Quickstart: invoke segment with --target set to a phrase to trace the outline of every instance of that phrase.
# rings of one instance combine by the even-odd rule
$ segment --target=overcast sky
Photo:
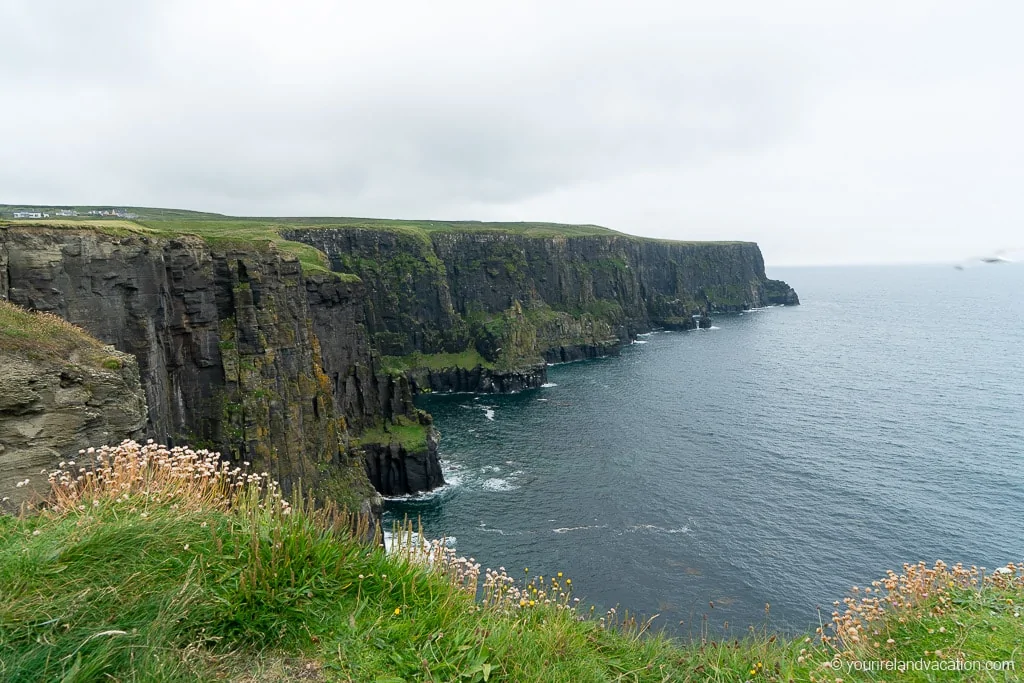
[[[745,239],[759,242],[769,264],[953,261],[1024,243],[1024,4],[1016,1],[813,0],[564,2],[558,0],[373,2],[226,0],[102,1],[2,0],[0,78],[0,203],[117,204],[185,208],[241,215],[322,215],[595,223],[635,234],[678,239]]]

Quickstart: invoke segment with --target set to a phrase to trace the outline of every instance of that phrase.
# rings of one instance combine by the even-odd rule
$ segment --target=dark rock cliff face
[[[356,506],[376,497],[365,475],[362,453],[348,447],[349,435],[372,423],[414,413],[409,382],[376,371],[362,323],[364,294],[359,283],[346,283],[333,276],[304,277],[298,262],[266,248],[213,249],[198,238],[154,239],[17,227],[0,229],[3,297],[26,308],[52,312],[88,330],[94,336],[137,358],[149,409],[147,434],[162,441],[215,448],[236,458],[249,460],[290,488],[301,480],[305,489]]]
[[[367,325],[375,347],[387,355],[455,353],[472,346],[501,371],[520,370],[540,361],[561,362],[608,355],[637,333],[659,327],[682,329],[711,324],[708,315],[769,305],[799,303],[795,292],[785,283],[767,279],[759,247],[752,243],[675,243],[618,236],[534,237],[494,232],[417,234],[352,228],[291,230],[284,236],[314,246],[327,254],[335,271],[355,273],[372,284],[366,300]],[[434,374],[419,385],[450,390],[487,391],[478,374],[454,371]]]
[[[358,282],[343,282],[326,275],[314,275],[306,279],[306,287],[313,332],[320,343],[322,368],[328,382],[336,414],[344,417],[349,428],[359,431],[383,420],[392,420],[400,416],[414,416],[413,389],[408,382],[377,370],[373,361],[365,325],[363,301],[366,297],[364,285]]]

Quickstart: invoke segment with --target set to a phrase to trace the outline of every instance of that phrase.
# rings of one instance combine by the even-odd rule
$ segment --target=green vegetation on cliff
[[[409,371],[424,369],[435,371],[450,369],[472,369],[478,367],[482,367],[490,369],[494,367],[493,363],[484,358],[476,349],[471,348],[459,353],[448,353],[426,354],[416,352],[403,356],[383,356],[380,360],[382,369],[391,374],[404,374]]]
[[[357,447],[363,445],[375,444],[380,445],[398,444],[410,452],[422,451],[427,448],[427,442],[431,426],[427,424],[423,424],[399,416],[396,420],[383,422],[365,430],[353,440],[353,446]]]
[[[33,226],[61,230],[89,230],[116,237],[137,236],[156,238],[175,238],[192,235],[202,239],[212,246],[227,248],[234,246],[249,248],[255,247],[275,249],[298,259],[307,273],[330,273],[326,257],[316,249],[304,244],[283,239],[279,233],[284,226],[277,222],[254,220],[161,220],[145,221],[141,218],[132,221],[82,218],[62,219],[31,219],[1,222],[0,225],[23,226]],[[349,274],[349,279],[359,279]],[[347,274],[337,274],[343,278]]]
[[[103,344],[80,328],[52,314],[27,311],[4,300],[0,300],[0,353],[12,353],[25,356],[33,360],[47,360],[74,361],[111,370],[119,370],[122,362]]]
[[[36,517],[0,517],[0,678],[6,681],[198,681],[543,681],[767,681],[1012,681],[1024,630],[1019,608],[1024,597],[1024,568],[1012,565],[986,575],[973,568],[912,565],[852,594],[818,635],[785,637],[757,628],[738,639],[714,640],[703,626],[693,642],[680,642],[649,632],[648,623],[612,609],[598,616],[576,602],[572,580],[554,571],[486,572],[438,544],[420,547],[411,532],[388,552],[360,541],[367,528],[341,512],[284,503],[272,481],[233,469],[210,454],[155,446],[128,445],[87,454],[55,475],[51,506]],[[77,467],[87,460],[98,468],[80,478]]]

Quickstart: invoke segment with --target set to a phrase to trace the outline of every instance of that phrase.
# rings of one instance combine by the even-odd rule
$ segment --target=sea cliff
[[[375,349],[407,367],[416,386],[451,391],[509,391],[537,386],[545,381],[545,363],[564,362],[609,355],[640,333],[656,328],[685,329],[708,324],[711,314],[779,304],[799,304],[797,294],[785,283],[766,278],[762,254],[755,243],[692,243],[642,239],[621,235],[533,236],[500,231],[411,231],[348,227],[290,229],[281,234],[288,239],[310,245],[327,255],[333,270],[355,274],[370,285],[363,303],[368,334]],[[452,356],[451,363],[414,361],[422,356]]]
[[[510,392],[538,386],[546,380],[546,364],[609,355],[640,333],[659,327],[684,329],[707,324],[712,314],[766,305],[799,303],[795,292],[784,283],[767,279],[759,247],[752,243],[693,243],[647,240],[600,229],[577,231],[547,227],[538,234],[477,224],[445,224],[445,230],[405,225],[306,224],[302,222],[141,221],[132,225],[17,223],[0,224],[0,297],[26,309],[53,313],[136,360],[148,413],[143,432],[161,442],[216,449],[267,471],[287,489],[299,484],[317,496],[368,510],[379,505],[379,494],[398,495],[430,489],[443,483],[437,452],[438,435],[429,418],[412,401],[418,391]]]

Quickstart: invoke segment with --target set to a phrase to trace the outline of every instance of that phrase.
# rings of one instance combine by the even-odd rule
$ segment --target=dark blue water
[[[728,621],[731,633],[764,622],[765,603],[771,603],[770,625],[785,631],[817,626],[816,605],[828,608],[853,585],[862,585],[909,561],[943,559],[993,567],[1024,556],[1024,266],[990,266],[960,272],[945,266],[775,269],[797,289],[805,305],[717,317],[714,330],[651,334],[616,357],[549,368],[551,387],[511,396],[432,396],[423,401],[443,435],[441,450],[450,487],[427,499],[389,503],[389,515],[421,515],[428,535],[455,537],[458,549],[487,566],[537,574],[564,571],[584,598],[604,608],[617,604],[660,617],[655,623],[680,633],[698,633],[703,614],[715,628]]]

